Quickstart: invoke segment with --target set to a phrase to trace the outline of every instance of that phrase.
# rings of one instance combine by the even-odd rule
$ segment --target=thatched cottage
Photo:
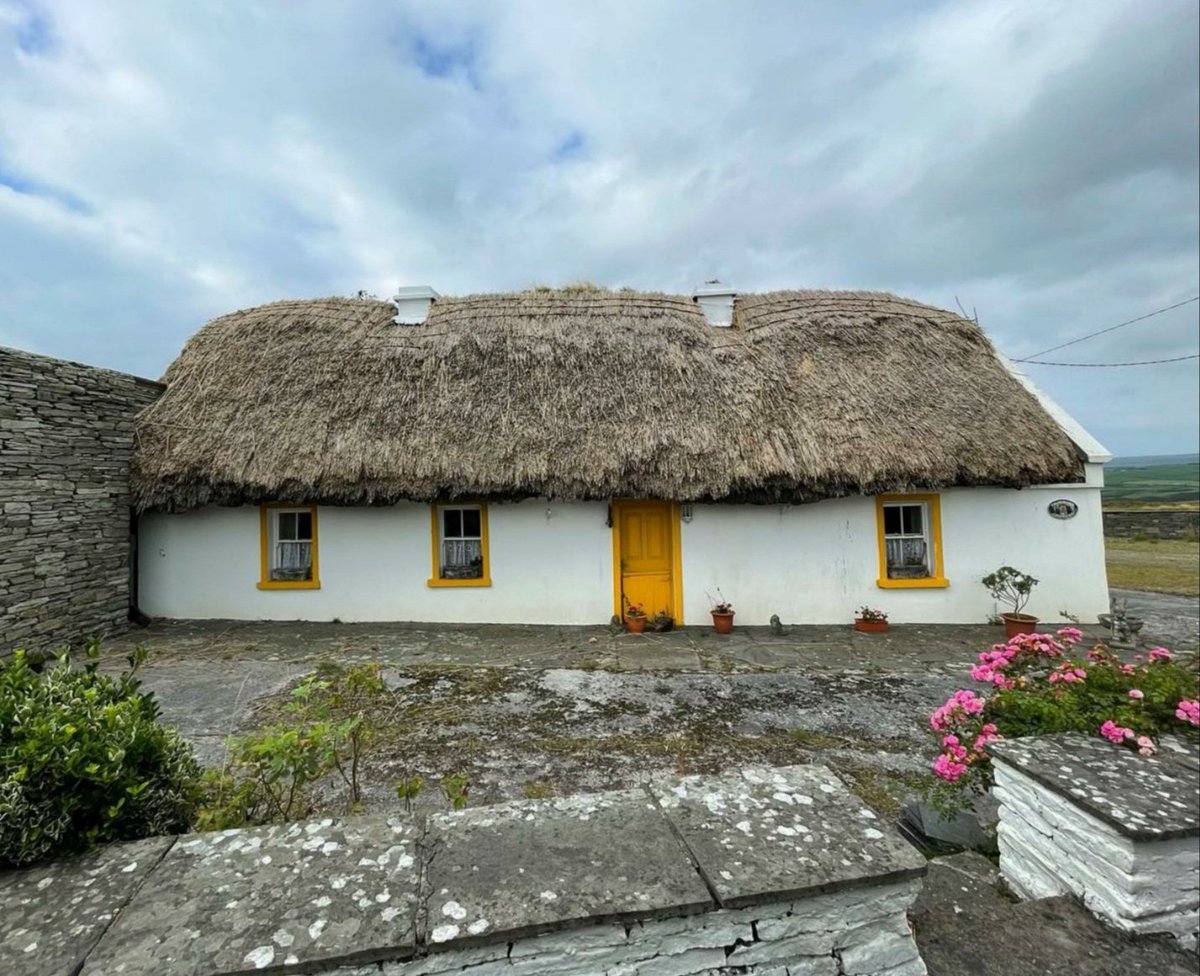
[[[133,474],[139,521],[139,603],[149,615],[186,618],[390,620],[575,624],[604,622],[632,601],[686,624],[704,624],[718,591],[735,605],[739,623],[848,623],[859,605],[881,606],[897,622],[982,622],[995,607],[978,580],[1004,563],[1042,579],[1029,609],[1053,620],[1061,608],[1091,619],[1107,605],[1100,502],[1104,449],[1001,358],[976,324],[952,313],[886,294],[801,291],[738,295],[718,284],[688,296],[584,288],[444,298],[427,288],[404,289],[393,302],[351,297],[280,302],[220,317],[197,332],[165,374],[166,393],[140,416]]]

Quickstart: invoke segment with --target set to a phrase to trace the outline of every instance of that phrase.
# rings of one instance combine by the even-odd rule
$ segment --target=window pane
[[[905,505],[902,510],[903,512],[903,533],[913,535],[919,535],[923,534],[923,505]]]
[[[312,512],[296,513],[296,524],[297,538],[304,540],[312,540]]]
[[[465,509],[461,511],[463,529],[462,536],[469,538],[481,538],[481,514],[479,509]]]
[[[889,505],[884,507],[883,511],[885,535],[894,535],[901,533],[901,511],[899,506]]]
[[[898,538],[886,540],[887,574],[889,578],[922,578],[930,576],[927,547],[924,539],[917,538]]]
[[[281,512],[277,514],[277,538],[282,541],[287,540],[295,540],[297,537],[297,518],[296,513],[290,512]]]
[[[443,509],[443,538],[460,538],[462,535],[462,513],[460,509]]]

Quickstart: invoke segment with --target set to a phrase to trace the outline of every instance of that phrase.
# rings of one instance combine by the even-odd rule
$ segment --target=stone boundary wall
[[[10,976],[209,976],[296,972],[337,976],[692,976],[732,973],[772,976],[926,976],[906,915],[922,886],[925,860],[823,766],[753,767],[717,775],[662,778],[635,789],[545,801],[521,801],[425,817],[409,814],[321,820],[110,845],[74,860],[0,874],[0,973]]]
[[[995,793],[1000,805],[998,832],[1001,873],[1016,893],[1027,899],[1069,894],[1080,898],[1091,912],[1117,928],[1130,933],[1171,933],[1187,948],[1195,949],[1200,931],[1200,762],[1182,744],[1176,754],[1166,742],[1159,757],[1141,757],[1133,750],[1094,737],[1066,734],[1008,741],[993,746]]]
[[[1194,539],[1200,536],[1200,511],[1167,510],[1163,511],[1146,510],[1142,511],[1103,511],[1104,533],[1106,537],[1122,538],[1139,536],[1164,539]]]
[[[133,445],[134,415],[161,395],[162,385],[134,376],[0,347],[0,657],[17,647],[50,649],[91,636],[119,632],[128,624],[130,558],[129,461]]]

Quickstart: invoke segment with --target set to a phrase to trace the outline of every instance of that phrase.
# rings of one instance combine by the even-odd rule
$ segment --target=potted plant
[[[647,616],[642,604],[629,603],[626,610],[624,618],[627,630],[631,633],[643,633],[646,625]]]
[[[719,634],[730,634],[733,627],[733,620],[735,613],[731,603],[724,598],[718,590],[718,601],[712,604],[710,611],[712,618],[715,632]]]
[[[863,606],[857,612],[854,622],[854,630],[866,633],[881,633],[888,630],[888,614],[882,610]]]
[[[982,582],[995,601],[1012,607],[1011,611],[1000,614],[1005,626],[1007,638],[1035,632],[1038,622],[1038,617],[1020,612],[1028,602],[1032,589],[1039,583],[1037,579],[1009,566],[1002,566],[997,570],[982,578]]]

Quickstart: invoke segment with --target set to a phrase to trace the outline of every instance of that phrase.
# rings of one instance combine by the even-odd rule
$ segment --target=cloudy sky
[[[387,298],[398,284],[430,284],[446,295],[588,280],[601,284],[684,291],[715,275],[747,291],[789,287],[876,288],[974,312],[1000,349],[1015,358],[1200,295],[1197,18],[1196,0],[769,2],[588,2],[401,3],[0,0],[0,343],[155,377],[207,318],[275,298],[371,292]],[[1027,366],[1032,377],[1119,455],[1197,451],[1199,369],[1196,362],[1114,369]],[[1058,362],[1108,363],[1186,355],[1198,351],[1197,302],[1050,355]]]

